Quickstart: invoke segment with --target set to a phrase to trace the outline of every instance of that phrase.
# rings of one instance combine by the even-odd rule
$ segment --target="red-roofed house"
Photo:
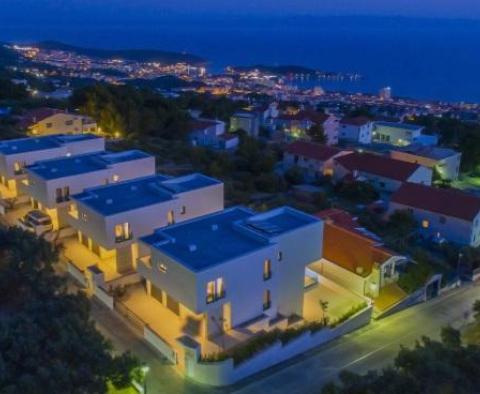
[[[338,139],[342,141],[365,144],[371,144],[374,123],[369,118],[362,116],[354,117],[343,118],[340,122]]]
[[[431,185],[432,177],[432,170],[426,167],[413,163],[406,162],[379,155],[367,153],[354,153],[339,157],[334,159],[334,181],[338,182],[342,180],[347,176],[355,180],[368,182],[379,191],[393,192],[399,189],[403,182],[419,183],[427,185]]]
[[[289,113],[285,113],[279,116],[275,121],[277,129],[283,131],[287,140],[298,139],[308,139],[307,131],[314,125],[319,125],[323,127],[327,145],[336,145],[338,142],[338,119],[332,115],[309,110],[303,110],[293,114]]]
[[[476,247],[480,245],[480,198],[454,189],[443,189],[411,183],[404,183],[392,197],[389,206],[389,215],[398,210],[410,210],[421,227],[423,232],[439,240],[444,239],[457,243]]]
[[[323,258],[308,267],[323,276],[362,296],[377,297],[383,287],[397,280],[396,264],[405,261],[404,257],[398,255],[382,246],[381,242],[370,237],[362,231],[356,220],[344,211],[336,209],[329,209],[318,213],[317,216],[325,221],[323,243]]]
[[[343,155],[351,153],[352,152],[325,145],[302,141],[297,141],[288,145],[285,150],[283,158],[284,168],[288,169],[293,166],[297,166],[302,169],[308,178],[317,178],[323,175],[333,175],[333,160]]]

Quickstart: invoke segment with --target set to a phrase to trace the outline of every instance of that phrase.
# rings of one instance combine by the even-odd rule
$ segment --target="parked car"
[[[43,235],[48,232],[53,230],[53,224],[51,218],[45,213],[39,210],[32,210],[26,214],[23,218],[19,219],[18,225],[23,229],[30,232],[34,233],[39,236]]]

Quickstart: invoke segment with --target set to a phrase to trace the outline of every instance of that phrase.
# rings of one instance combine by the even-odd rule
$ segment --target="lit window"
[[[271,306],[271,295],[270,290],[266,290],[264,291],[263,300],[263,310],[268,310]]]
[[[263,278],[265,281],[270,279],[272,275],[271,268],[271,261],[270,259],[266,259],[264,262],[263,273]]]
[[[426,229],[429,228],[429,221],[427,220],[423,220],[422,223],[422,227]]]
[[[206,301],[207,303],[211,303],[225,297],[225,292],[223,278],[217,278],[216,280],[208,282],[207,284],[206,291],[207,292]]]
[[[129,223],[125,222],[126,223],[115,225],[114,232],[115,230],[115,241],[118,242],[123,242],[132,239],[132,234]]]
[[[163,273],[166,273],[167,271],[167,266],[165,264],[161,263],[158,266],[158,270]]]
[[[82,220],[86,222],[87,220],[87,214],[84,212],[82,212],[81,215]]]
[[[119,176],[120,175],[114,174],[112,178],[113,182],[118,182],[120,178]]]

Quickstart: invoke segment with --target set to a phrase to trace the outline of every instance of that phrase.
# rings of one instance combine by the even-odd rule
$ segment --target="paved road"
[[[93,315],[101,331],[112,340],[116,348],[122,351],[129,348],[152,367],[148,382],[148,394],[159,393],[173,394],[232,393],[239,394],[262,393],[295,393],[318,392],[325,383],[334,379],[342,369],[347,369],[360,373],[384,367],[393,360],[401,345],[412,346],[416,339],[424,335],[437,339],[441,327],[450,324],[458,328],[465,323],[465,313],[470,311],[474,300],[480,299],[480,286],[469,286],[451,292],[425,304],[421,304],[379,321],[374,322],[368,326],[322,347],[259,374],[236,386],[224,389],[213,389],[195,384],[182,378],[146,344],[120,319],[98,305],[94,306]]]

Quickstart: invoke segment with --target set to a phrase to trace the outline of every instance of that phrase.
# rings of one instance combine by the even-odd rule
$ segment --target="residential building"
[[[33,208],[42,210],[51,217],[54,231],[64,227],[68,224],[67,217],[70,203],[70,196],[80,193],[89,188],[151,175],[154,175],[156,170],[155,157],[138,150],[131,150],[116,153],[104,152],[98,152],[40,161],[26,168],[26,177],[20,184],[20,189],[22,193],[30,197]]]
[[[77,230],[78,239],[97,259],[99,268],[104,271],[106,277],[113,277],[133,271],[136,259],[137,239],[151,233],[155,229],[221,210],[223,209],[223,183],[212,178],[199,174],[192,174],[171,179],[161,175],[154,175],[97,187],[85,189],[82,193],[71,196],[70,210],[67,219],[71,227]],[[93,261],[72,261],[81,270],[85,270]]]
[[[459,176],[462,153],[452,149],[429,146],[413,145],[402,149],[390,151],[390,157],[395,159],[418,164],[432,169],[440,178],[448,180],[456,180]]]
[[[419,225],[422,233],[438,241],[447,240],[456,243],[476,247],[480,245],[480,198],[454,189],[445,189],[410,183],[404,183],[392,197],[389,206],[389,215],[398,210],[408,210],[412,212]]]
[[[191,121],[189,135],[190,142],[194,146],[199,146],[208,147],[216,149],[227,150],[235,149],[239,143],[238,135],[232,134],[225,135],[225,122],[215,120],[198,118]]]
[[[283,156],[283,164],[285,169],[297,166],[304,171],[304,175],[310,179],[315,179],[325,175],[333,175],[334,163],[334,159],[341,156],[353,152],[329,146],[303,141],[297,141],[288,145]]]
[[[97,136],[91,134],[75,135],[59,135],[5,140],[0,142],[0,193],[3,199],[12,198],[16,198],[19,196],[18,191],[19,182],[25,178],[25,167],[38,161],[43,160],[105,150],[105,140]]]
[[[334,159],[334,173],[333,178],[336,183],[345,179],[350,179],[367,182],[371,184],[379,191],[390,192],[396,191],[405,182],[419,183],[427,185],[430,185],[432,180],[432,169],[420,165],[369,153],[360,153],[357,152],[345,155]]]
[[[347,212],[337,209],[328,209],[315,215],[324,220],[323,251],[323,258],[310,267],[321,275],[360,295],[377,298],[384,287],[398,280],[397,264],[404,262],[405,258],[396,254],[384,246],[381,241],[362,228],[355,218],[351,217]]]
[[[424,135],[423,133],[424,127],[412,124],[393,122],[375,122],[373,130],[373,141],[379,143],[383,143],[401,147],[413,144],[430,145],[436,145],[438,142],[438,137],[434,135]]]
[[[276,128],[284,133],[287,140],[304,139],[309,140],[308,130],[315,125],[321,126],[325,135],[327,145],[334,145],[338,143],[338,135],[339,121],[335,116],[328,114],[310,111],[301,110],[295,113],[285,113],[281,115],[275,120]]]
[[[369,118],[362,116],[357,117],[343,118],[340,122],[338,137],[339,141],[351,143],[370,144],[372,139],[373,126],[373,122]]]
[[[72,134],[95,133],[98,131],[96,122],[90,117],[78,114],[69,113],[58,109],[48,108],[41,108],[27,112],[23,117],[20,125],[27,128],[32,135],[37,136],[42,136],[56,134]]]
[[[253,112],[245,111],[239,111],[234,114],[230,119],[230,132],[236,132],[242,130],[246,132],[249,136],[257,138],[259,134],[260,124],[260,120],[257,113]]]
[[[279,316],[302,316],[306,265],[321,258],[323,223],[317,218],[287,207],[280,208],[259,214],[242,207],[235,207],[183,223],[157,230],[152,234],[141,239],[140,254],[144,254],[138,261],[138,272],[146,281],[146,292],[186,322],[190,319],[201,321],[203,337],[207,338],[249,322],[262,319],[272,322]],[[310,241],[314,239],[320,243]]]

